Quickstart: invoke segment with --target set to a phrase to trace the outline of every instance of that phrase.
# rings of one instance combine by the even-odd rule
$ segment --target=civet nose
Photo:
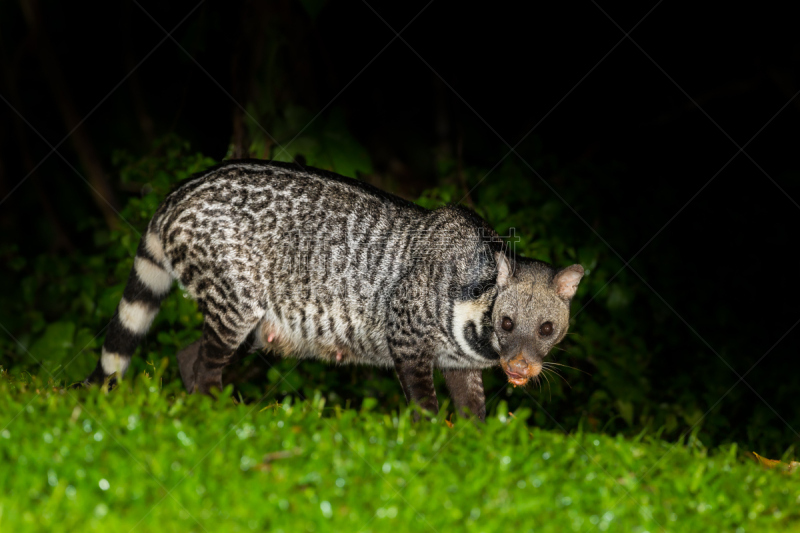
[[[528,372],[528,363],[521,353],[510,360],[508,364],[508,369],[512,372],[523,376],[527,376]]]

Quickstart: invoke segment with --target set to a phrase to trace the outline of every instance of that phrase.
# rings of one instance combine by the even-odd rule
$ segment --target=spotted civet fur
[[[202,339],[179,354],[182,377],[188,389],[205,393],[221,386],[222,370],[249,336],[254,349],[265,347],[286,355],[318,358],[338,363],[361,363],[395,368],[408,400],[432,411],[439,410],[432,379],[433,367],[442,369],[457,408],[485,417],[481,369],[501,364],[512,383],[523,384],[540,372],[544,355],[567,333],[570,303],[584,270],[578,264],[559,271],[542,262],[513,257],[504,251],[500,237],[479,217],[465,208],[450,206],[430,211],[362,183],[329,172],[276,162],[232,161],[214,167],[181,185],[158,209],[141,241],[130,277],[102,349],[101,359],[88,381],[97,383],[112,375],[122,377],[139,342],[145,334],[175,278],[196,299],[205,318]]]

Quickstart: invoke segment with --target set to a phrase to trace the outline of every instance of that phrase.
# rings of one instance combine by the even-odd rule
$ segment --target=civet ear
[[[507,288],[513,276],[513,269],[510,261],[504,253],[502,251],[496,252],[495,256],[497,265],[497,285],[501,290]]]
[[[571,300],[575,295],[578,285],[584,274],[584,269],[580,264],[576,264],[563,269],[556,274],[553,280],[553,285],[558,296],[567,301]]]

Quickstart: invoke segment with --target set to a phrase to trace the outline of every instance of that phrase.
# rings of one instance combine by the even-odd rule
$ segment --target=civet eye
[[[512,319],[508,317],[504,317],[502,320],[502,328],[507,331],[512,331],[514,327],[514,323]]]
[[[550,322],[545,322],[540,326],[539,330],[539,334],[544,337],[550,336],[553,332],[553,324]]]

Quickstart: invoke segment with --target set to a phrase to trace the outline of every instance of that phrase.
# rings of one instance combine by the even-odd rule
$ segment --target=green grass
[[[733,446],[709,451],[691,439],[678,445],[655,439],[626,439],[591,433],[566,434],[532,428],[523,422],[531,413],[523,410],[510,417],[502,408],[483,425],[456,419],[452,428],[443,417],[413,424],[408,410],[390,413],[368,400],[361,411],[324,407],[322,396],[293,405],[237,404],[228,393],[217,399],[185,395],[174,382],[162,387],[159,379],[139,375],[113,391],[56,389],[29,377],[5,377],[0,380],[0,531],[252,531],[431,531],[627,531],[757,531],[800,530],[800,478],[760,468]]]

